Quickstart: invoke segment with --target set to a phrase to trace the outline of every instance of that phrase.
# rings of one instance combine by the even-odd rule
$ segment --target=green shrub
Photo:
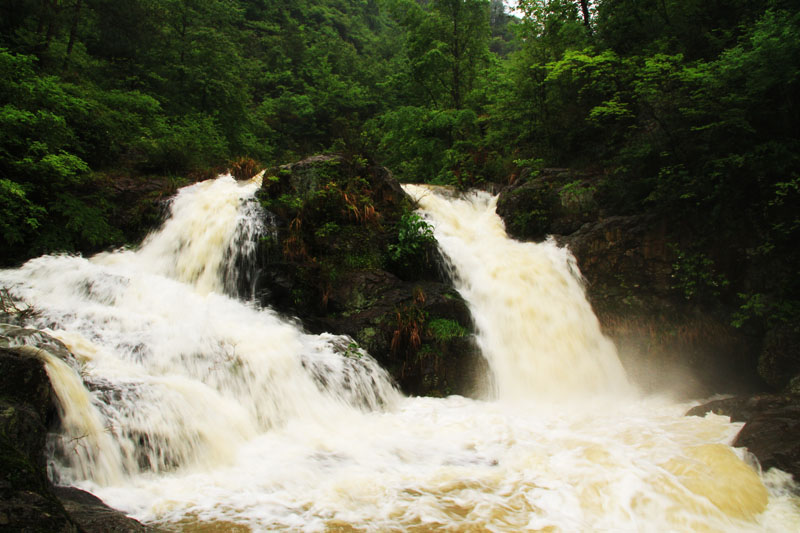
[[[433,233],[433,228],[417,214],[412,212],[408,212],[403,214],[397,225],[397,244],[390,244],[388,248],[390,257],[393,261],[401,263],[408,263],[425,255],[428,251],[430,246],[435,245],[436,242]]]

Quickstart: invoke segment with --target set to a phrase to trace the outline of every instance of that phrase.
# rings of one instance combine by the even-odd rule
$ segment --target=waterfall
[[[183,188],[171,202],[170,215],[160,230],[150,235],[138,249],[99,254],[89,260],[73,256],[43,256],[0,276],[0,283],[38,311],[32,325],[47,330],[66,344],[80,362],[72,368],[55,356],[44,359],[61,406],[63,433],[54,445],[57,481],[69,483],[90,479],[104,485],[141,472],[164,472],[191,465],[219,465],[230,459],[238,446],[266,430],[297,418],[325,419],[352,405],[372,410],[393,404],[398,397],[387,375],[367,353],[352,359],[342,355],[349,339],[307,335],[269,310],[259,310],[232,297],[239,293],[233,271],[238,265],[248,273],[258,238],[264,234],[263,216],[253,199],[261,178],[242,184],[227,176]]]
[[[469,303],[478,331],[478,342],[493,371],[495,395],[502,398],[565,401],[588,395],[593,398],[602,391],[620,394],[630,390],[613,344],[602,335],[598,321],[584,295],[580,274],[571,254],[551,241],[544,243],[523,243],[507,238],[501,218],[495,214],[496,198],[480,190],[454,197],[431,187],[406,185],[405,189],[417,202],[434,227],[435,236],[453,271],[457,289]]]
[[[689,405],[633,393],[610,342],[603,337],[583,293],[579,273],[569,252],[552,243],[522,244],[507,239],[489,194],[449,195],[413,186],[406,189],[419,200],[475,318],[479,344],[491,367],[492,398],[403,398],[368,353],[354,348],[349,337],[304,334],[294,323],[254,304],[249,266],[259,240],[271,230],[253,197],[259,181],[239,183],[226,176],[181,189],[172,202],[169,218],[136,249],[120,250],[91,257],[45,256],[0,273],[0,286],[30,307],[27,341],[20,331],[0,326],[2,345],[38,346],[58,398],[61,424],[50,437],[50,470],[55,482],[79,486],[144,522],[175,531],[631,531],[787,531],[800,529],[800,503],[792,477],[780,471],[761,472],[744,450],[729,446],[741,426],[722,416],[683,417]]]

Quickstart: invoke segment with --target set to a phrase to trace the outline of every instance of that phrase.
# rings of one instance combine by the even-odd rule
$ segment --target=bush
[[[143,164],[145,170],[177,174],[196,169],[222,165],[228,157],[229,152],[227,143],[214,117],[198,114],[193,114],[174,119],[168,119],[161,122],[152,138],[144,142],[144,149],[147,156]]]

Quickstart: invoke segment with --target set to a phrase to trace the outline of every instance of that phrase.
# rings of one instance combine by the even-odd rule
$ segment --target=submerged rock
[[[730,417],[733,422],[746,422],[733,443],[737,447],[744,447],[756,457],[764,471],[774,467],[792,474],[796,481],[800,480],[800,394],[764,394],[717,400],[698,406],[687,412],[687,416],[703,416],[709,412]]]

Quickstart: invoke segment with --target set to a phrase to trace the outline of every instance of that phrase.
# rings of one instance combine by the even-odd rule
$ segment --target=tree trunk
[[[49,13],[49,19],[47,27],[47,32],[45,40],[43,52],[48,50],[56,32],[57,20],[57,15],[60,10],[60,6],[58,5],[57,0],[52,0],[49,4],[50,8]]]
[[[579,0],[580,5],[585,26],[591,33],[590,14],[588,3],[589,4],[588,0]]]
[[[453,17],[453,28],[452,33],[453,43],[451,48],[453,56],[452,85],[452,93],[453,105],[456,110],[461,108],[461,59],[462,53],[460,40],[459,15],[459,11],[460,3],[454,8]]]
[[[71,55],[76,37],[80,14],[82,6],[82,0],[76,0],[74,7],[74,12],[71,24],[68,43],[64,63],[62,69],[66,70],[68,67]]]

